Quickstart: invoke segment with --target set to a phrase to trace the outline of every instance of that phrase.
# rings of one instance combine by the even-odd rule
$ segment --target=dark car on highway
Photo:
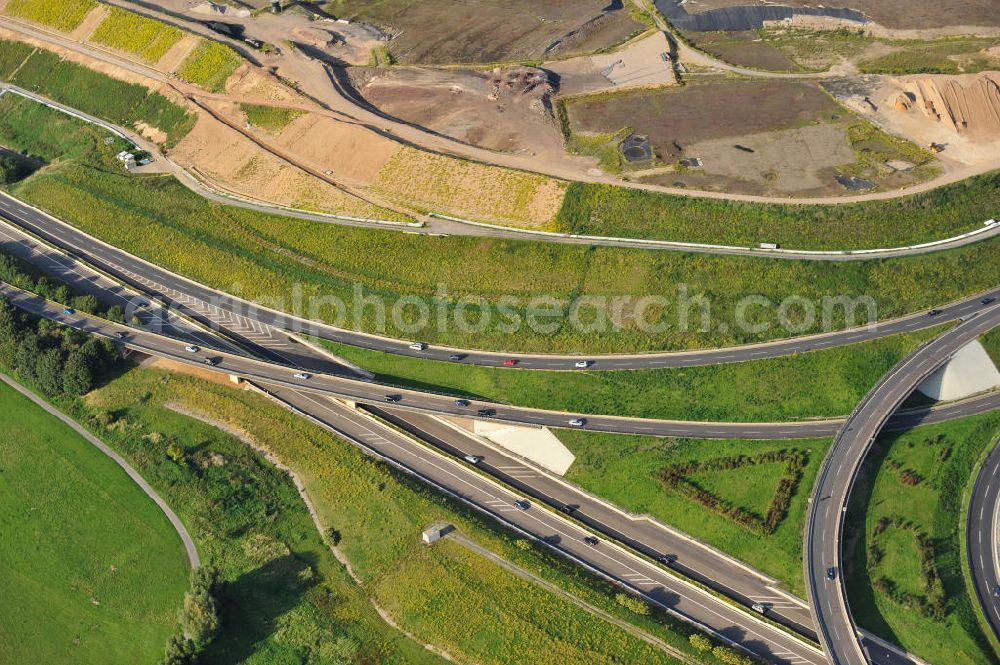
[[[829,567],[826,572],[826,576],[828,580],[834,580],[836,577],[836,568],[834,567]]]
[[[587,545],[594,546],[598,545],[600,541],[596,537],[592,536],[588,536],[584,538],[584,541]]]
[[[396,403],[402,400],[402,396],[397,394],[391,394],[384,397],[384,401],[390,403]]]

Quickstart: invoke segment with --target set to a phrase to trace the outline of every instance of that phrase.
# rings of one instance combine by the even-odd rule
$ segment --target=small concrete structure
[[[476,420],[470,421],[460,422],[461,426],[484,438],[502,448],[559,475],[564,475],[576,459],[573,453],[547,428],[519,426],[504,423]]]
[[[919,391],[930,398],[941,401],[956,400],[1000,386],[1000,372],[984,348],[978,340],[974,340],[954,354],[951,360],[921,383],[918,387]]]
[[[439,540],[443,537],[455,530],[454,526],[447,523],[440,522],[433,524],[422,532],[422,541],[425,545],[429,545]]]

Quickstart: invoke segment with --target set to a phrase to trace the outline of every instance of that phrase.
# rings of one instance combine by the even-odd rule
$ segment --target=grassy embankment
[[[1000,414],[993,413],[938,425],[920,427],[902,434],[883,436],[869,457],[854,490],[847,522],[847,582],[853,615],[860,625],[898,644],[930,662],[960,665],[996,662],[996,654],[977,619],[976,603],[966,582],[963,546],[967,493],[973,482],[980,457],[1000,435]]]
[[[117,662],[157,662],[174,625],[188,581],[188,563],[180,539],[163,513],[116,464],[65,425],[4,383],[0,383],[0,521],[4,526],[4,537],[0,539],[0,564],[4,571],[4,592],[0,597],[0,661],[13,665],[46,662],[100,663]]]
[[[747,203],[676,196],[604,185],[571,184],[556,220],[557,230],[582,234],[648,238],[754,247],[763,242],[773,242],[789,248],[842,250],[902,246],[946,238],[981,227],[983,221],[991,217],[1000,203],[1000,172],[993,172],[924,193],[889,200],[831,206],[806,206]],[[859,124],[857,143],[862,145],[870,138]]]
[[[783,582],[787,589],[804,597],[802,573],[802,532],[809,492],[830,442],[826,439],[782,441],[704,440],[643,437],[574,431],[559,431],[559,437],[577,457],[565,478],[633,513],[650,515],[744,561]],[[669,467],[694,463],[705,466],[719,465],[721,460],[742,456],[751,458],[779,451],[805,456],[805,466],[799,470],[792,493],[785,497],[785,514],[773,528],[762,528],[761,524],[778,492],[778,484],[788,467],[788,461],[751,459],[732,463],[733,468],[680,469],[680,475],[688,481],[680,486],[667,482]],[[712,495],[698,500],[690,495],[693,485]],[[748,512],[752,519],[740,521],[732,512]],[[707,505],[713,496],[716,505]]]
[[[915,334],[895,336],[833,349],[764,360],[686,368],[568,372],[516,371],[404,357],[316,339],[337,355],[375,373],[379,382],[523,406],[595,414],[608,414],[649,418],[740,422],[801,420],[806,418],[839,416],[849,413],[881,376],[923,341],[941,332],[934,329]]]
[[[191,130],[196,120],[195,116],[176,104],[142,86],[117,80],[72,62],[61,60],[56,54],[21,43],[0,40],[0,78],[41,94],[91,115],[119,125],[134,125],[141,121],[164,132],[167,136],[166,147],[174,146]],[[42,122],[24,130],[42,134],[48,130]]]
[[[776,303],[793,293],[812,299],[841,294],[853,297],[870,294],[877,302],[879,318],[896,316],[993,286],[1000,280],[1000,264],[993,260],[998,240],[925,256],[883,261],[840,263],[793,262],[661,252],[565,246],[474,238],[427,238],[381,231],[349,229],[208,204],[170,178],[109,173],[74,163],[33,175],[14,187],[15,194],[111,243],[208,284],[288,308],[294,286],[299,285],[305,302],[320,303],[308,316],[337,321],[337,311],[318,297],[339,296],[345,303],[346,321],[368,331],[380,328],[376,307],[362,307],[355,300],[355,284],[367,295],[384,298],[387,313],[401,295],[434,298],[440,284],[449,295],[440,304],[453,321],[459,297],[466,297],[466,330],[452,324],[439,333],[433,316],[424,327],[386,315],[385,333],[461,346],[512,349],[601,351],[700,347],[757,341],[789,335],[775,324],[775,310],[752,307],[748,317],[756,324],[758,313],[773,325],[759,334],[739,330],[735,318],[737,301],[750,294],[760,294]],[[546,295],[569,302],[587,295],[588,300],[660,293],[675,299],[679,283],[686,284],[690,294],[706,294],[712,309],[712,329],[699,333],[700,315],[686,331],[673,326],[674,304],[648,313],[647,320],[667,324],[645,332],[628,319],[594,332],[585,307],[581,319],[588,325],[577,331],[563,315],[554,332],[522,326],[511,335],[497,307],[505,303],[524,320],[530,298]],[[830,327],[841,327],[843,308],[837,307]],[[820,316],[802,332],[818,331],[823,323]],[[480,311],[491,309],[493,316],[480,326]],[[933,293],[924,287],[934,282]]]
[[[333,566],[287,480],[228,434],[170,410],[168,405],[205,416],[249,437],[300,474],[329,536],[349,559],[365,588],[405,629],[463,659],[486,663],[637,662],[668,662],[659,650],[448,541],[427,549],[420,543],[419,532],[433,521],[446,520],[479,543],[607,611],[651,631],[675,647],[691,652],[686,637],[692,630],[657,614],[637,615],[614,601],[614,588],[399,473],[257,395],[153,370],[133,370],[92,394],[80,408],[102,432],[143,470],[155,485],[163,485],[233,581],[225,588],[231,593],[223,608],[224,627],[234,632],[215,641],[209,656],[225,657],[260,640],[252,654],[285,653],[294,646],[315,653],[305,645],[337,636],[337,649],[351,647],[358,661],[409,662],[433,660],[397,636],[391,642],[341,568]]]

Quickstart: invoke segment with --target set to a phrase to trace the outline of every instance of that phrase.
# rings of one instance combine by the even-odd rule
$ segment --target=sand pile
[[[994,140],[1000,138],[1000,72],[987,72],[973,75],[908,77],[903,82],[905,92],[912,94],[913,105],[931,119],[941,123],[959,134],[975,140]]]

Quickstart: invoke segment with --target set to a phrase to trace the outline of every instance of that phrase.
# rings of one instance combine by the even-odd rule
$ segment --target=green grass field
[[[376,374],[378,382],[525,406],[582,413],[688,420],[751,422],[792,420],[849,414],[879,378],[920,343],[941,331],[935,329],[917,334],[896,336],[843,347],[765,360],[696,367],[646,370],[557,372],[508,370],[405,357],[321,340],[315,340],[339,356]]]
[[[93,0],[10,0],[4,8],[4,13],[46,25],[60,31],[67,32],[71,31],[81,23],[89,11],[99,5]]]
[[[11,665],[43,663],[155,663],[162,656],[165,641],[173,631],[188,579],[188,562],[181,541],[164,514],[115,463],[72,430],[4,383],[0,383],[0,518],[4,534],[0,541],[0,566],[4,571],[4,592],[0,596],[0,661]]]
[[[127,143],[95,125],[88,124],[61,112],[20,96],[6,93],[0,100],[0,141],[15,147],[17,151],[46,162],[84,157],[112,155],[127,147]],[[111,137],[111,144],[104,144],[105,139]],[[45,127],[47,131],[37,131],[39,127]]]
[[[787,589],[804,597],[802,565],[802,532],[809,493],[829,444],[828,440],[771,441],[705,440],[641,437],[566,430],[557,435],[577,458],[564,477],[571,482],[633,513],[649,515],[742,560],[784,583]],[[770,535],[764,535],[665,486],[657,474],[668,465],[742,455],[750,456],[777,450],[806,451],[808,460],[788,509],[788,514]],[[765,509],[771,500],[782,465],[767,463],[703,474],[704,489],[739,507],[755,512]]]
[[[181,140],[193,127],[197,117],[180,106],[171,102],[161,95],[142,86],[118,80],[72,62],[63,60],[50,51],[30,48],[20,43],[0,40],[0,78],[10,81],[26,89],[37,92],[59,102],[115,124],[132,125],[141,121],[161,130],[167,135],[166,146],[171,147]],[[24,131],[43,135],[49,128],[41,125]]]
[[[642,626],[678,648],[692,652],[686,637],[692,630],[656,613],[638,616],[613,601],[614,589],[551,553],[518,541],[516,535],[334,438],[304,420],[253,393],[152,370],[135,369],[93,394],[86,409],[100,421],[111,412],[110,437],[157,484],[167,486],[170,498],[188,516],[207,553],[219,560],[234,591],[223,612],[235,605],[239,617],[223,624],[237,634],[218,639],[209,655],[232,663],[234,650],[253,645],[251,663],[284,662],[293,648],[305,649],[316,635],[343,634],[360,646],[358,659],[343,662],[428,662],[437,659],[399,638],[387,644],[388,629],[377,630],[358,590],[347,589],[343,570],[331,564],[289,482],[220,430],[163,408],[170,404],[202,414],[252,436],[256,443],[293,468],[301,477],[324,525],[337,532],[339,547],[374,598],[420,641],[432,642],[461,660],[488,663],[669,662],[666,656],[644,642],[449,542],[427,548],[420,543],[420,532],[433,521],[448,521],[473,540],[615,615]],[[164,451],[173,443],[183,447],[186,465],[170,462]],[[278,574],[287,569],[298,575],[298,583]],[[257,618],[270,617],[269,628]]]
[[[176,73],[180,78],[212,92],[219,92],[223,90],[227,79],[242,62],[241,57],[231,48],[218,42],[202,39],[192,52],[183,62]]]
[[[107,16],[101,23],[90,38],[91,41],[132,53],[151,63],[157,62],[184,35],[179,29],[157,20],[112,5]]]
[[[609,186],[571,183],[556,221],[559,231],[591,235],[648,238],[750,247],[766,242],[775,243],[787,248],[841,250],[905,246],[949,237],[981,227],[983,220],[990,218],[1000,202],[1000,172],[992,172],[924,193],[883,201],[823,206],[748,203],[686,197]],[[914,152],[912,146],[901,142],[892,148],[890,159],[896,159],[901,148]],[[904,150],[904,155],[919,162],[922,155],[908,155]]]
[[[906,648],[929,662],[959,665],[993,663],[998,658],[978,622],[971,590],[966,585],[962,543],[967,507],[966,493],[972,484],[980,456],[1000,435],[1000,412],[919,428],[900,434],[883,436],[865,464],[852,496],[846,536],[848,590],[853,616],[862,626]],[[922,564],[920,537],[929,543],[927,564]],[[940,615],[933,614],[935,601],[941,605]]]

